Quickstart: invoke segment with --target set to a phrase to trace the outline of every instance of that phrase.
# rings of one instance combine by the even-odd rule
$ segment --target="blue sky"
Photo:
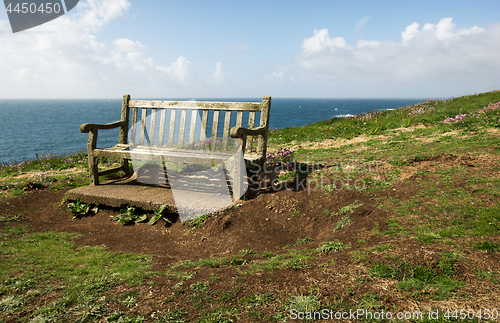
[[[245,98],[269,95],[276,97],[371,98],[443,98],[500,89],[500,1],[268,1],[185,1],[81,0],[77,7],[64,16],[32,29],[12,34],[5,10],[0,9],[0,92],[0,98],[118,98],[127,92],[136,98]]]

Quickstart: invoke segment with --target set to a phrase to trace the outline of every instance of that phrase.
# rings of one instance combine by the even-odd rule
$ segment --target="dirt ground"
[[[354,299],[370,291],[375,291],[382,296],[381,302],[387,307],[425,310],[441,304],[424,298],[418,302],[392,291],[396,281],[373,277],[367,278],[367,266],[381,257],[377,252],[368,253],[363,264],[355,261],[350,253],[384,243],[393,243],[395,247],[391,252],[411,263],[425,262],[441,252],[451,250],[452,246],[441,244],[423,244],[410,237],[402,237],[395,235],[378,235],[373,232],[376,226],[380,232],[387,230],[386,220],[390,213],[375,207],[377,201],[368,194],[345,189],[327,194],[313,185],[301,190],[297,182],[289,182],[289,189],[265,192],[237,207],[207,219],[202,227],[190,231],[191,226],[177,222],[167,226],[163,221],[151,227],[145,223],[128,226],[124,226],[110,219],[119,213],[118,209],[102,209],[94,216],[75,219],[60,205],[67,188],[58,190],[44,189],[29,192],[24,196],[0,199],[0,206],[5,214],[21,214],[21,224],[29,224],[29,230],[39,232],[50,231],[79,233],[84,235],[75,242],[80,245],[103,246],[112,251],[141,253],[153,255],[154,270],[163,271],[180,260],[197,260],[202,258],[231,256],[238,255],[241,250],[252,249],[259,255],[266,250],[275,254],[286,252],[284,247],[306,237],[314,238],[313,242],[293,247],[297,249],[316,247],[326,241],[339,240],[352,246],[349,250],[332,254],[318,254],[304,270],[296,271],[285,269],[260,273],[248,277],[242,295],[252,295],[261,290],[285,296],[302,291],[313,285],[320,287],[322,297],[332,301],[339,298]],[[456,271],[462,281],[471,282],[474,274],[469,262],[473,262],[476,269],[497,270],[500,259],[497,253],[472,255],[458,262]],[[485,282],[480,286],[465,285],[464,290],[472,296],[472,300],[450,300],[450,306],[469,306],[481,299],[481,308],[498,305],[496,287],[490,282]],[[422,169],[432,169],[432,160],[416,162],[407,168],[412,170],[390,188],[378,192],[378,196],[389,196],[406,200],[415,195],[415,186],[403,183],[414,178],[413,174]],[[138,312],[150,315],[158,308],[157,297],[171,294],[171,277],[157,277],[150,299],[146,298]],[[216,287],[229,290],[235,275],[234,268],[198,268],[194,279],[201,279],[215,272],[220,278]],[[337,217],[322,216],[323,210],[335,211],[350,204],[363,204],[350,214],[354,224],[334,233]],[[440,167],[474,164],[472,157],[444,155],[439,157]],[[361,284],[355,276],[366,278]],[[180,304],[185,296],[178,296]],[[360,247],[359,240],[365,240],[364,244]],[[271,308],[269,312],[279,310]]]

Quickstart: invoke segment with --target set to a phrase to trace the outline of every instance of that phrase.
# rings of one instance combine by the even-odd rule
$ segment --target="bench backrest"
[[[181,147],[189,149],[208,149],[208,141],[216,142],[218,138],[222,139],[220,147],[224,150],[228,149],[229,135],[231,127],[244,127],[250,129],[258,127],[268,127],[271,97],[264,97],[262,102],[255,103],[247,102],[216,102],[194,101],[161,101],[131,100],[129,95],[124,95],[122,105],[122,113],[121,120],[125,121],[126,126],[120,128],[119,143],[126,144],[130,139],[130,144],[144,145],[162,147]],[[259,135],[259,148],[267,146],[267,135]],[[245,152],[252,151],[253,138],[247,138]],[[265,148],[257,150],[265,153]],[[217,145],[211,145],[212,150]]]

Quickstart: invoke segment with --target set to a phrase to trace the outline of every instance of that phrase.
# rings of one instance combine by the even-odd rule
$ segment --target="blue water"
[[[28,100],[19,99],[17,100],[0,100],[0,163],[34,159],[45,152],[50,153],[65,154],[85,149],[88,135],[80,132],[79,126],[84,123],[107,123],[120,120],[121,99],[106,100],[102,99],[83,100],[65,99]],[[376,110],[394,109],[424,101],[420,99],[295,99],[273,98],[271,107],[270,128],[274,129],[295,126],[300,126],[335,117],[350,115]],[[117,129],[99,132],[98,147],[108,147],[117,143],[118,133]],[[260,102],[262,99],[210,99],[210,101],[237,101]]]

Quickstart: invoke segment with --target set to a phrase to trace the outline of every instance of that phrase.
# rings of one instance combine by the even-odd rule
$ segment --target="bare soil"
[[[76,241],[78,245],[103,246],[114,252],[133,252],[153,255],[154,270],[162,271],[181,260],[236,256],[243,250],[252,249],[257,254],[245,256],[249,260],[263,260],[260,254],[266,251],[276,254],[288,252],[284,247],[306,237],[314,238],[312,242],[294,246],[295,249],[314,248],[326,241],[338,240],[351,245],[350,249],[330,254],[317,254],[302,270],[282,269],[260,272],[250,275],[243,275],[231,267],[216,268],[200,267],[195,269],[193,278],[188,283],[208,279],[210,274],[221,278],[212,284],[214,289],[231,291],[236,277],[245,276],[245,287],[238,296],[253,295],[259,291],[276,294],[283,304],[291,295],[307,294],[315,285],[324,305],[342,300],[357,305],[361,296],[372,291],[381,296],[380,303],[388,308],[426,311],[434,307],[455,308],[494,308],[498,305],[498,290],[491,281],[477,282],[474,270],[497,270],[500,259],[498,253],[476,252],[467,255],[456,264],[457,278],[467,284],[460,291],[468,297],[455,296],[445,301],[431,300],[432,291],[422,292],[420,299],[413,299],[395,289],[396,280],[368,276],[368,268],[382,256],[380,252],[364,252],[365,261],[357,259],[355,254],[383,243],[391,243],[395,246],[389,253],[411,263],[427,263],[444,251],[453,250],[453,246],[444,244],[423,244],[408,236],[375,234],[389,229],[385,221],[392,214],[374,206],[378,203],[372,195],[345,189],[328,193],[312,185],[301,190],[301,183],[290,182],[287,189],[279,191],[263,191],[256,197],[235,208],[208,218],[201,228],[192,229],[189,225],[176,222],[167,226],[163,222],[152,226],[143,223],[125,227],[110,219],[119,213],[118,209],[102,209],[97,215],[74,220],[61,202],[67,189],[29,191],[27,195],[0,199],[3,214],[21,215],[21,224],[29,225],[29,230],[40,232],[50,231],[79,233],[83,236]],[[179,307],[186,309],[192,319],[198,311],[188,299],[188,295],[174,295],[172,287],[179,279],[158,275],[153,286],[141,286],[143,297],[134,311],[147,317],[154,316],[155,311]],[[458,165],[498,164],[498,160],[489,156],[478,157],[443,155],[434,160],[418,161],[408,167],[400,180],[388,189],[377,192],[378,197],[388,196],[406,201],[416,194],[416,185],[407,185],[404,181],[415,180],[414,174],[421,169],[431,170],[437,159],[440,168]],[[334,232],[339,217],[324,216],[324,209],[337,212],[343,207],[352,204],[363,204],[349,214],[354,224]],[[480,238],[457,238],[457,243],[469,244]],[[261,310],[270,314],[281,310],[277,306]],[[125,285],[111,291],[119,295],[124,292]],[[240,322],[255,321],[240,314]],[[115,310],[129,311],[123,306]],[[13,223],[0,223],[2,227]]]

